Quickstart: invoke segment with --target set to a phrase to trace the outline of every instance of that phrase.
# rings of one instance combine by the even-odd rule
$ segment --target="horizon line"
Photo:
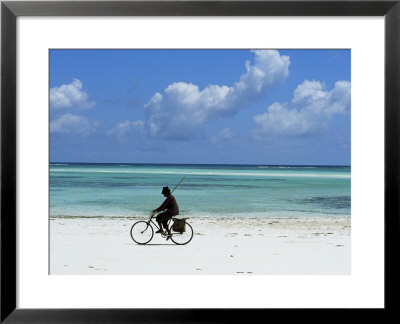
[[[320,166],[320,167],[324,166],[337,167],[351,167],[351,165],[339,164],[277,164],[255,163],[185,163],[163,162],[82,162],[60,161],[49,161],[49,164],[80,164],[121,164],[138,165],[142,164],[155,165],[224,165],[241,166],[239,165],[246,166],[311,166],[316,167]]]

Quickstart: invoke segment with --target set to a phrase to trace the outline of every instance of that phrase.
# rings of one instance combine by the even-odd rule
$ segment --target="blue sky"
[[[50,50],[50,162],[114,162],[137,163],[193,163],[311,165],[350,165],[351,140],[350,135],[351,113],[350,101],[351,81],[350,50]]]

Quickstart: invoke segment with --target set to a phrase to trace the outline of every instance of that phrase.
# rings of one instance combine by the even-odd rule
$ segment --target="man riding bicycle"
[[[167,187],[163,187],[162,192],[162,193],[166,198],[159,208],[153,210],[153,213],[165,211],[157,215],[156,220],[159,225],[160,229],[160,230],[156,231],[156,233],[162,233],[163,231],[163,226],[168,233],[168,237],[167,240],[168,240],[171,234],[169,229],[168,228],[168,221],[174,216],[178,215],[179,213],[179,208],[175,198],[171,193],[171,192],[167,185]]]

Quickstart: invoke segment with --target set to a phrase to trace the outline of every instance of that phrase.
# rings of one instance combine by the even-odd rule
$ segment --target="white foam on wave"
[[[264,219],[276,218],[289,219],[300,219],[323,218],[348,218],[352,215],[343,213],[342,214],[320,213],[316,213],[280,211],[256,212],[226,213],[206,212],[192,211],[194,212],[183,212],[176,217],[180,217],[190,219],[215,218],[226,219],[253,219],[257,218]],[[100,213],[57,213],[53,212],[48,216],[51,218],[102,218],[121,219],[119,218],[128,219],[141,219],[145,220],[149,219],[149,213],[141,211],[134,211],[126,214]]]
[[[222,172],[206,171],[202,172],[198,171],[174,171],[152,170],[115,170],[95,169],[91,170],[87,169],[55,169],[50,172],[60,172],[83,173],[113,173],[136,174],[152,174],[173,175],[177,175],[184,176],[182,175],[218,176],[236,176],[241,177],[245,176],[252,177],[277,177],[286,178],[290,177],[313,178],[329,178],[348,179],[352,178],[350,174],[329,174],[307,173],[283,173],[261,172]]]
[[[312,166],[258,166],[258,168],[263,169],[269,168],[284,169],[315,169],[318,167]]]

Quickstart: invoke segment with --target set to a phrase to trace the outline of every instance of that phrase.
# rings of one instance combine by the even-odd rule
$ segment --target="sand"
[[[349,217],[267,218],[214,218],[208,217],[187,219],[194,229],[194,237],[189,244],[180,246],[168,241],[156,233],[149,245],[138,245],[130,238],[130,228],[139,218],[50,218],[50,274],[115,274],[153,274],[162,275],[167,274],[220,275],[299,275],[303,274],[314,275],[345,275],[351,272],[351,221]]]

